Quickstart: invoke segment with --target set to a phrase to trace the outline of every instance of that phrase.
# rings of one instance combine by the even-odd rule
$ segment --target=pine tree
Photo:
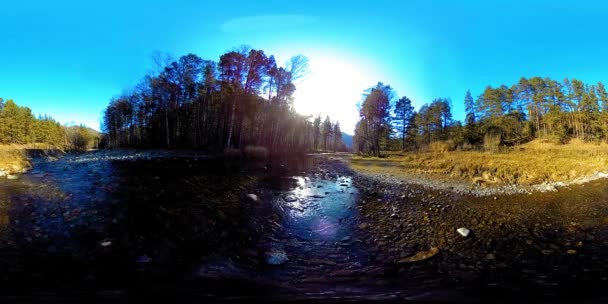
[[[476,119],[475,114],[475,104],[472,96],[469,89],[468,91],[467,89],[464,100],[466,117],[465,120],[466,125],[470,125],[474,124]]]
[[[411,100],[407,97],[404,96],[397,101],[395,105],[395,119],[394,117],[395,124],[401,136],[402,142],[402,150],[406,149],[405,148],[406,134],[406,130],[408,126],[408,123],[412,114],[414,110]]]

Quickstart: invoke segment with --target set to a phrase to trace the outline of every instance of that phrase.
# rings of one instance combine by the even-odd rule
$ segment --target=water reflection
[[[346,236],[350,230],[349,224],[352,220],[353,208],[358,192],[352,186],[352,178],[348,176],[330,176],[318,174],[311,177],[305,176],[295,176],[295,186],[284,195],[283,200],[285,204],[289,209],[286,221],[286,226],[292,228],[295,235],[300,238],[307,239],[336,240]]]

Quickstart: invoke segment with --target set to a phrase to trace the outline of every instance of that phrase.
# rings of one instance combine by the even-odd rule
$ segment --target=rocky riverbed
[[[389,255],[395,264],[410,265],[415,260],[426,260],[422,264],[434,264],[436,277],[445,277],[456,289],[463,288],[478,294],[498,294],[514,301],[526,297],[565,299],[558,297],[601,295],[603,288],[608,286],[606,265],[602,262],[608,253],[608,188],[605,181],[596,181],[544,193],[538,192],[519,194],[487,196],[463,195],[455,191],[439,191],[376,176],[360,175],[355,178],[356,184],[365,195],[360,202],[363,219],[361,224],[378,240],[380,254]],[[571,292],[578,289],[582,294]]]
[[[136,296],[151,299],[170,295],[203,301],[349,300],[479,302],[600,299],[607,284],[605,260],[608,254],[608,188],[603,180],[560,188],[553,192],[479,197],[454,191],[434,190],[389,178],[354,173],[344,161],[345,157],[328,155],[278,159],[263,162],[228,161],[191,152],[159,151],[100,151],[66,156],[56,160],[42,159],[34,162],[34,169],[15,180],[3,180],[0,185],[0,280],[0,295],[15,295],[82,292],[92,292],[108,297]]]
[[[481,176],[477,178],[477,182],[473,181],[471,182],[445,174],[433,173],[424,173],[414,172],[404,167],[395,166],[393,163],[385,161],[358,159],[356,162],[356,169],[359,174],[377,179],[381,179],[393,183],[404,183],[412,185],[418,185],[430,190],[454,192],[461,195],[480,197],[489,196],[503,195],[530,194],[536,192],[554,192],[562,188],[567,188],[571,186],[582,185],[594,181],[608,178],[608,172],[596,172],[592,174],[564,181],[548,181],[536,184],[527,185],[507,183],[490,182],[491,178]],[[343,161],[350,162],[350,156],[344,155],[339,155]]]

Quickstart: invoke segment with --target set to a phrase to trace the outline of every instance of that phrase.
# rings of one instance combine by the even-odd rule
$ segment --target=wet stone
[[[289,260],[285,251],[283,250],[278,249],[274,249],[265,253],[265,262],[270,265],[281,265],[285,263]]]

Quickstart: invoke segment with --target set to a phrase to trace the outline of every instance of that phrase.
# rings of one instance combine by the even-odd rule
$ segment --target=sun
[[[344,132],[351,133],[358,119],[357,103],[360,102],[363,91],[378,81],[373,79],[373,73],[363,65],[344,57],[326,55],[309,57],[309,72],[297,85],[294,105],[297,112],[306,115],[329,115],[332,121],[339,121]]]

